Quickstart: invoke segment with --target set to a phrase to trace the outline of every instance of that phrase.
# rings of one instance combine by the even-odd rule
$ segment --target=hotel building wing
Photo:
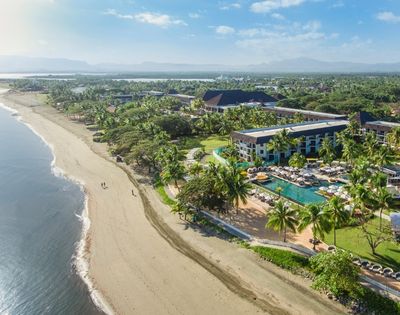
[[[311,155],[317,153],[324,137],[329,137],[334,144],[336,144],[336,134],[346,128],[349,122],[345,120],[326,120],[328,121],[304,122],[306,123],[293,124],[271,127],[232,132],[231,136],[233,141],[238,149],[240,157],[248,161],[252,161],[252,156],[254,153],[258,156],[262,157],[265,161],[277,161],[283,158],[287,158],[295,152],[299,152],[305,155]],[[302,139],[297,147],[291,148],[285,152],[272,152],[267,149],[267,145],[270,140],[285,128],[291,137]]]

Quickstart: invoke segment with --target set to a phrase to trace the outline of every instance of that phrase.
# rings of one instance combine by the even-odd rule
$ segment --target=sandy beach
[[[188,227],[168,210],[146,179],[136,174],[129,175],[122,167],[118,167],[110,158],[105,145],[91,142],[92,134],[81,124],[72,122],[54,109],[39,102],[33,94],[0,94],[0,102],[18,111],[23,121],[29,124],[51,145],[55,155],[55,165],[69,177],[78,181],[83,185],[88,199],[88,212],[90,227],[86,237],[85,254],[89,268],[87,278],[102,298],[109,313],[122,314],[318,314],[339,314],[345,312],[344,308],[309,288],[309,281],[302,279],[261,260],[251,252],[217,237],[209,237],[200,231]],[[102,189],[101,182],[106,182],[108,188]]]

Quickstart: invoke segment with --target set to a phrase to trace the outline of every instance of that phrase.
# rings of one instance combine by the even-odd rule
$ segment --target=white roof
[[[241,132],[247,136],[258,137],[273,136],[282,130],[286,128],[289,133],[293,132],[297,132],[322,129],[327,127],[346,126],[350,122],[343,120],[336,120],[334,121],[325,121],[302,124],[282,126],[277,126],[276,128],[256,129],[254,131],[250,130]]]
[[[322,115],[326,117],[330,117],[334,118],[341,117],[345,117],[345,115],[341,115],[328,113],[313,111],[303,110],[291,108],[283,107],[274,107],[275,109],[283,111],[290,112],[298,113],[312,115]]]
[[[396,127],[400,127],[400,123],[391,122],[383,121],[370,121],[372,122],[367,122],[367,124],[371,124],[378,125],[386,126],[394,128]]]

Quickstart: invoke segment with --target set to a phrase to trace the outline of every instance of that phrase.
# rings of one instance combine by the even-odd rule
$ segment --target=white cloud
[[[316,21],[310,21],[303,25],[302,29],[308,31],[316,31],[320,29],[321,27],[321,23],[322,22],[314,20]]]
[[[385,22],[392,23],[400,23],[400,16],[398,15],[393,14],[395,13],[388,11],[384,11],[386,12],[381,12],[377,14],[377,19]]]
[[[288,8],[294,6],[298,6],[305,2],[305,0],[263,0],[265,1],[255,2],[250,6],[250,10],[253,12],[258,13],[266,13],[279,9],[284,8]]]
[[[239,3],[228,3],[230,4],[225,4],[221,6],[220,7],[221,10],[239,9],[241,8],[241,4]]]
[[[188,16],[193,19],[198,19],[202,16],[198,13],[189,13]]]
[[[103,14],[107,15],[114,16],[120,19],[134,20],[138,22],[149,24],[161,27],[166,28],[172,25],[188,25],[184,21],[177,19],[173,19],[170,15],[149,12],[145,12],[132,15],[133,14],[122,14],[113,9],[107,9]]]
[[[271,17],[278,20],[285,20],[285,17],[281,14],[277,13],[273,13],[272,12]]]
[[[221,25],[222,26],[217,26],[215,29],[216,33],[222,35],[227,35],[235,33],[235,29],[229,26]]]

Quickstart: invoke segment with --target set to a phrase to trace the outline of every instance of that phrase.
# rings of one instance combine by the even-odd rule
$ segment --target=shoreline
[[[76,244],[71,259],[71,264],[74,269],[81,280],[86,286],[90,297],[96,308],[108,315],[112,315],[115,313],[108,304],[100,292],[96,290],[89,276],[89,261],[87,257],[87,250],[88,244],[87,240],[90,227],[89,208],[88,203],[89,201],[84,182],[70,176],[61,168],[57,167],[56,163],[57,157],[53,145],[46,141],[46,139],[38,132],[35,129],[32,125],[24,121],[18,110],[11,108],[0,101],[0,107],[11,113],[17,121],[28,127],[31,131],[34,134],[47,146],[50,151],[52,156],[52,160],[50,164],[51,172],[55,177],[59,177],[76,184],[84,195],[84,202],[80,214],[75,214],[81,224],[81,231],[79,239]],[[3,93],[0,89],[0,95]]]
[[[188,227],[169,213],[169,209],[162,203],[151,186],[142,182],[143,178],[118,164],[112,162],[106,151],[99,152],[99,145],[90,142],[91,134],[82,126],[68,120],[49,106],[47,114],[45,106],[32,108],[33,96],[28,95],[26,100],[0,98],[23,111],[22,116],[35,123],[48,138],[56,142],[54,148],[63,154],[54,153],[60,159],[56,164],[68,174],[79,172],[79,179],[85,178],[88,188],[86,192],[89,215],[92,224],[89,230],[87,254],[89,266],[88,278],[93,282],[93,287],[98,290],[116,313],[125,314],[135,313],[162,314],[201,314],[208,312],[223,314],[253,314],[263,312],[267,314],[337,314],[346,311],[309,288],[306,282],[272,265],[259,260],[251,253],[217,238],[204,237],[201,233]],[[107,179],[107,184],[112,181],[110,191],[99,190],[99,183],[104,179],[103,175],[113,176]],[[140,201],[131,197],[129,186],[134,188],[141,196]],[[102,206],[102,203],[108,203],[109,208]],[[70,151],[59,146],[71,147]],[[98,164],[93,170],[92,163]],[[86,163],[88,159],[92,159],[91,163]],[[202,303],[208,299],[208,304]]]

